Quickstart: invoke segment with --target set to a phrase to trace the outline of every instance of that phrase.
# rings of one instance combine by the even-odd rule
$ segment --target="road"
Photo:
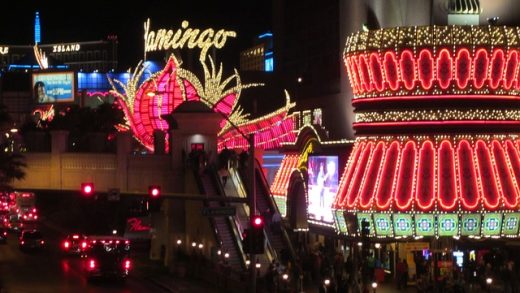
[[[0,244],[0,281],[3,287],[2,293],[9,292],[17,293],[48,292],[166,292],[152,282],[135,274],[131,274],[125,282],[119,282],[115,280],[101,280],[94,282],[87,282],[83,268],[83,259],[76,257],[64,256],[60,250],[60,243],[67,231],[58,229],[54,223],[46,222],[45,215],[41,214],[42,221],[37,225],[44,235],[46,247],[43,251],[31,252],[23,252],[19,249],[17,235],[13,232],[9,234],[7,244]]]

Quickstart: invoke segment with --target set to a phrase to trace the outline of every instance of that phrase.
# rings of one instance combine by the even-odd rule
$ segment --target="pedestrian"
[[[281,216],[279,212],[277,211],[275,211],[272,216],[271,219],[271,230],[272,230],[274,234],[280,234],[281,232],[281,226],[280,228],[281,222]]]

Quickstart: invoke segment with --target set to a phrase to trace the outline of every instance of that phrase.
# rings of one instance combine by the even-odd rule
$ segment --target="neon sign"
[[[70,52],[79,51],[81,47],[80,44],[70,44],[66,45],[62,44],[63,45],[53,45],[53,53]]]
[[[0,55],[4,55],[8,54],[9,50],[9,47],[7,46],[0,46]]]
[[[223,29],[215,30],[210,28],[203,30],[189,28],[189,22],[185,20],[181,23],[181,28],[176,30],[175,32],[172,30],[160,29],[156,31],[150,31],[150,19],[148,19],[144,24],[145,53],[148,52],[182,48],[186,47],[192,49],[196,47],[201,49],[199,60],[204,61],[208,50],[212,47],[219,49],[225,45],[228,37],[237,37],[236,32],[232,31],[227,31]]]

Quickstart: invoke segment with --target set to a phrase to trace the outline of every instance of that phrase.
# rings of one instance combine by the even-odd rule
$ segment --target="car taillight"
[[[83,249],[86,248],[87,244],[86,242],[82,242],[81,245],[81,246]]]
[[[67,241],[65,241],[63,245],[64,247],[64,248],[68,249],[70,245],[71,244]]]
[[[124,268],[126,269],[130,269],[131,265],[131,261],[129,260],[125,260],[124,263]]]
[[[89,267],[90,269],[94,269],[96,267],[96,263],[95,260],[90,260],[89,263]]]

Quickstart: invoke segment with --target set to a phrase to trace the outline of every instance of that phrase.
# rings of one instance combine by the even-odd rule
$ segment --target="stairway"
[[[229,257],[227,260],[232,269],[237,271],[241,271],[245,268],[242,259],[241,252],[238,247],[238,243],[239,239],[237,239],[231,227],[232,223],[230,217],[213,217],[211,219],[215,232],[217,243],[220,243],[222,254],[229,253]],[[196,177],[200,178],[200,182],[202,188],[201,192],[211,197],[217,197],[221,196],[217,190],[216,186],[217,182],[215,182],[216,178],[211,169],[209,169],[200,176],[196,173]],[[214,208],[223,206],[222,204],[216,201],[205,201],[205,207]]]

